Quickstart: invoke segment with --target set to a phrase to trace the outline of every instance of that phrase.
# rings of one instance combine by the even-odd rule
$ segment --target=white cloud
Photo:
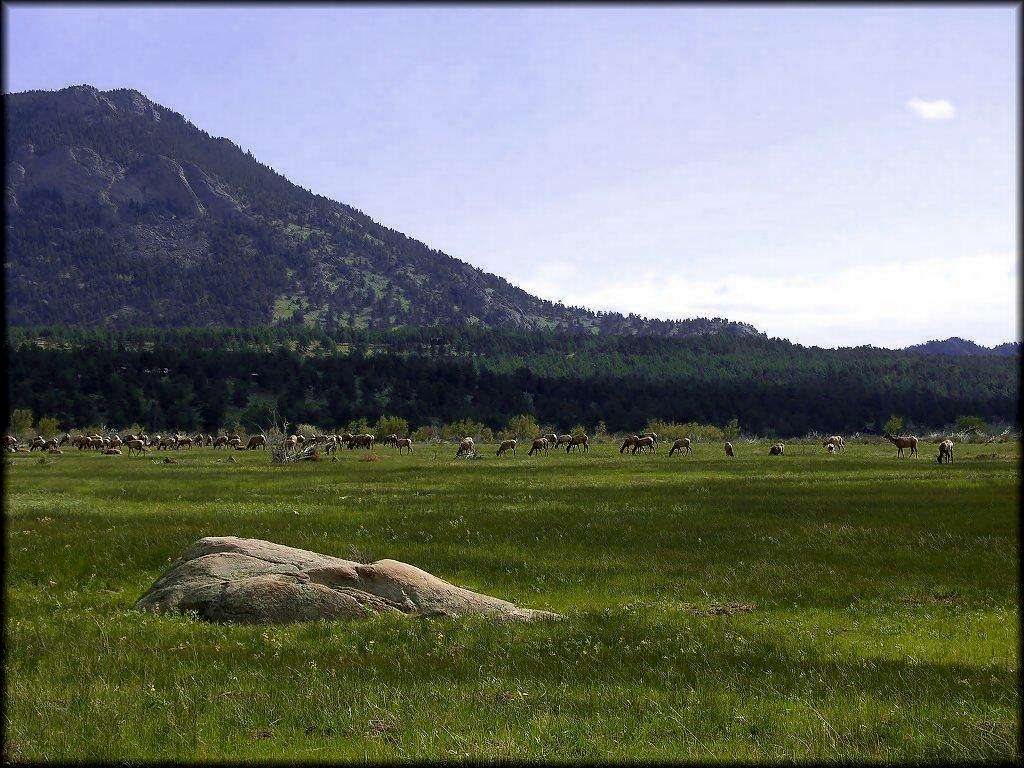
[[[873,345],[900,346],[956,335],[991,344],[1017,338],[1017,276],[1014,256],[1004,252],[954,258],[865,264],[818,274],[767,275],[733,274],[704,279],[653,272],[609,276],[591,289],[580,288],[582,275],[575,269],[552,264],[534,281],[526,280],[524,287],[543,296],[590,308],[665,318],[716,316],[751,323],[770,336],[781,336],[800,343],[826,346]]]
[[[955,114],[955,108],[949,101],[940,99],[930,101],[917,98],[912,98],[905,105],[919,117],[925,120],[945,120],[952,119]]]

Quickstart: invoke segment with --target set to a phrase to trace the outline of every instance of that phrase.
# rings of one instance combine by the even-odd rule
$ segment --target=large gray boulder
[[[499,620],[527,620],[558,617],[555,613],[518,607],[509,602],[457,587],[411,565],[389,559],[364,564],[260,540],[229,537],[203,537],[190,546],[135,604],[138,609],[157,613],[194,611],[205,620],[218,622],[277,623],[360,617],[377,613],[434,616],[487,615]]]

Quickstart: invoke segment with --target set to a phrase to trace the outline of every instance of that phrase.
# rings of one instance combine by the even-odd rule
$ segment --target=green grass
[[[41,466],[36,455],[11,457],[5,470],[6,574],[6,735],[8,756],[23,759],[455,759],[942,760],[1017,759],[1019,445],[958,445],[956,464],[939,467],[929,444],[918,459],[897,461],[890,446],[855,445],[830,458],[818,446],[788,444],[786,457],[767,457],[767,444],[738,444],[738,458],[729,461],[716,446],[698,445],[693,457],[620,457],[615,446],[596,447],[589,455],[524,456],[453,461],[454,447],[419,447],[410,458],[382,448],[376,463],[344,451],[337,461],[273,467],[265,453],[179,452],[180,466],[70,451]],[[402,559],[468,588],[566,615],[562,621],[496,626],[481,620],[380,619],[271,627],[210,625],[177,616],[154,617],[133,612],[132,603],[189,543],[206,534],[255,537],[345,557]],[[755,606],[750,612],[716,616],[708,610],[726,602]],[[998,460],[969,458],[997,451]]]

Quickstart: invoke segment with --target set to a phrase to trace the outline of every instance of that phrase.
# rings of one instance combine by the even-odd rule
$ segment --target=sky
[[[229,138],[302,187],[354,206],[376,220],[553,301],[664,318],[725,317],[803,344],[900,346],[956,335],[989,345],[1019,338],[1018,290],[1016,97],[1018,10],[1007,6],[576,6],[75,6],[6,4],[4,92],[90,84],[102,89],[135,88],[211,133]]]

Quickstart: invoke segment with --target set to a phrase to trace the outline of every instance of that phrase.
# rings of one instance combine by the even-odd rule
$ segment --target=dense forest
[[[747,433],[786,436],[816,431],[876,431],[894,413],[909,427],[942,427],[968,414],[996,424],[1018,421],[1018,358],[927,355],[867,347],[833,350],[798,346],[783,340],[722,334],[681,339],[637,338],[435,327],[385,332],[299,328],[93,330],[54,328],[8,329],[8,409],[29,408],[35,415],[56,418],[64,427],[94,425],[213,430],[244,421],[264,425],[274,412],[290,422],[335,428],[360,418],[375,422],[382,414],[404,418],[414,427],[472,419],[498,429],[514,414],[532,414],[540,423],[565,430],[579,424],[591,429],[603,421],[610,432],[636,430],[651,419],[723,425],[735,418]]]
[[[140,325],[168,327],[277,325],[375,329],[438,324],[674,337],[708,333],[757,334],[753,327],[719,318],[660,320],[567,306],[538,298],[505,281],[383,225],[354,208],[296,186],[227,139],[212,137],[181,116],[132,90],[99,91],[88,85],[58,90],[5,94],[7,175],[5,184],[6,236],[5,268],[7,320],[16,326],[58,322],[71,325],[128,328]]]

